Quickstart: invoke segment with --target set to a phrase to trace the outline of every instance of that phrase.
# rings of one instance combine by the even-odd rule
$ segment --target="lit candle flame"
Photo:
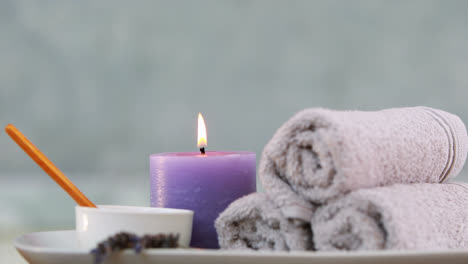
[[[200,112],[198,115],[198,139],[197,144],[198,148],[203,148],[207,146],[207,142],[206,129],[205,122]]]

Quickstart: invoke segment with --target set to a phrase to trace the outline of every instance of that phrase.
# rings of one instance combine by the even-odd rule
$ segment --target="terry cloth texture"
[[[372,112],[356,111],[337,111],[325,109],[308,109],[298,113],[280,127],[264,149],[258,173],[266,192],[280,208],[297,208],[301,212],[311,204],[320,205],[331,199],[357,189],[383,186],[400,183],[437,183],[444,182],[458,174],[464,164],[468,149],[468,141],[465,125],[457,116],[443,111],[425,107],[413,107],[409,108],[397,108]],[[296,216],[305,220],[313,213],[310,208],[310,214]]]
[[[285,218],[281,212],[267,196],[265,193],[255,193],[243,197],[231,203],[227,209],[219,216],[215,222],[215,226],[218,234],[218,240],[221,248],[226,249],[274,250],[280,250],[284,251],[295,250],[308,250],[312,249],[312,236],[309,222],[297,221]]]
[[[355,191],[318,209],[314,215],[311,223],[314,235],[315,246],[319,251],[350,250],[400,249],[435,249],[468,248],[468,183],[423,184],[397,185]]]

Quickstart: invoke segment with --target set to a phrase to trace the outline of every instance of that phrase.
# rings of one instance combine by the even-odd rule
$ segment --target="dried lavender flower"
[[[152,248],[174,248],[178,247],[179,234],[158,234],[150,235],[150,234],[140,237],[134,234],[126,232],[121,232],[109,237],[105,240],[99,243],[96,248],[92,249],[90,253],[94,256],[95,263],[98,264],[104,261],[105,257],[113,253],[113,252],[120,251],[126,249],[134,249],[136,253],[140,253],[143,249]]]

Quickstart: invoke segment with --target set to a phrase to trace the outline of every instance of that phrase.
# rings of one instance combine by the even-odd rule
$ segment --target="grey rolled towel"
[[[421,183],[408,185],[399,184],[395,185],[355,191],[318,209],[314,215],[311,223],[314,236],[315,248],[322,251],[346,250],[405,249],[433,249],[468,248],[468,183],[427,184]]]
[[[310,223],[306,223],[302,221],[296,221],[293,219],[286,219],[281,212],[267,196],[265,193],[255,193],[243,197],[231,203],[225,211],[216,219],[215,224],[218,236],[218,240],[221,248],[226,249],[268,250],[279,250],[283,251],[296,250],[308,250],[312,249],[312,237]]]
[[[282,208],[294,208],[290,201],[305,200],[299,207],[305,207],[309,204],[321,204],[330,199],[357,189],[389,185],[397,183],[434,183],[443,182],[459,173],[465,161],[468,149],[467,133],[464,123],[455,115],[439,110],[423,107],[412,107],[410,108],[397,108],[372,112],[356,111],[336,111],[324,109],[308,109],[298,113],[280,127],[264,149],[259,170],[259,175],[266,192]],[[296,216],[307,221],[307,216]]]

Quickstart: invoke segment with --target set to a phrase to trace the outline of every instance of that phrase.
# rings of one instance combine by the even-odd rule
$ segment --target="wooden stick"
[[[37,164],[56,182],[76,201],[78,205],[82,206],[91,207],[96,207],[65,175],[35,146],[13,125],[10,124],[5,127],[5,130],[8,134]]]

